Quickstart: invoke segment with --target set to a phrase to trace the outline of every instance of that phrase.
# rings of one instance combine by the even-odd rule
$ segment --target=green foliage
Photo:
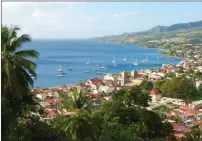
[[[201,132],[201,130],[197,128],[194,128],[190,131],[192,132],[188,132],[183,135],[185,135],[185,139],[188,141],[201,141],[202,130]]]
[[[144,90],[149,91],[153,89],[153,83],[151,81],[143,80],[140,84],[140,88],[141,86],[143,90],[144,88]]]
[[[21,30],[17,27],[8,28],[7,26],[3,26],[2,29],[2,40],[1,44],[2,48],[1,47],[2,57],[1,61],[2,63],[2,95],[9,96],[7,95],[11,95],[14,97],[18,98],[22,98],[23,95],[25,95],[29,94],[30,90],[30,89],[33,85],[33,81],[30,75],[30,74],[36,77],[36,74],[35,72],[36,64],[29,59],[33,59],[38,58],[39,54],[37,51],[33,50],[22,50],[21,47],[24,43],[28,43],[31,42],[31,37],[30,39],[29,35],[24,34],[18,37],[18,31]]]
[[[193,83],[193,82],[189,80],[184,77],[174,77],[170,80],[167,80],[161,87],[161,89],[160,89],[163,95],[163,96],[175,98],[188,99],[186,100],[191,99],[196,99],[198,96],[196,88]]]
[[[202,96],[202,84],[200,85],[199,85],[198,89],[198,93],[201,98]]]
[[[144,106],[144,107],[148,106],[148,101],[150,101],[150,97],[148,93],[148,92],[143,91],[142,87],[136,85],[128,89],[122,89],[118,91],[117,91],[112,95],[112,99],[114,100],[118,100],[124,102],[124,104],[129,105],[127,106],[135,105]]]
[[[159,90],[157,91],[161,92],[161,89],[160,89],[163,84],[163,82],[164,84],[166,80],[157,80],[153,82],[153,89],[155,90]]]

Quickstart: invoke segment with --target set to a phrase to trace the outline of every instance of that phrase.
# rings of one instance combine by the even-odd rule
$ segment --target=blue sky
[[[2,20],[3,24],[12,25],[16,25],[20,26],[23,32],[30,34],[34,38],[47,39],[82,38],[86,38],[98,36],[111,35],[120,34],[126,32],[132,32],[141,31],[149,29],[154,26],[159,25],[171,25],[171,24],[188,22],[202,20],[201,14],[202,12],[202,3],[198,2],[161,2],[163,3],[157,2],[97,2],[91,3],[85,2],[62,2],[58,3],[44,2],[33,2],[27,3],[13,2],[15,3],[7,2],[3,2],[2,16]]]

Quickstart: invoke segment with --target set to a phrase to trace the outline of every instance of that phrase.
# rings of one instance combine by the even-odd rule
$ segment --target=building
[[[115,86],[100,86],[99,88],[99,92],[102,93],[103,92],[107,94],[108,94],[112,93],[115,89]]]
[[[122,86],[124,86],[128,81],[128,77],[129,79],[128,74],[126,71],[123,71],[119,74],[118,79],[118,84]]]
[[[133,77],[137,77],[138,76],[138,72],[136,70],[132,70],[131,73],[132,78]]]
[[[200,101],[195,101],[190,104],[189,103],[189,107],[191,107],[195,109],[201,109],[202,107],[202,100],[198,100]]]
[[[150,93],[150,94],[152,101],[150,102],[155,103],[161,100],[162,96],[159,92],[155,90],[151,90]]]
[[[98,93],[99,89],[100,86],[104,84],[102,80],[103,79],[95,78],[94,79],[90,79],[86,81],[85,85],[90,88],[90,90],[94,93]]]
[[[138,79],[133,79],[132,82],[133,85],[139,85],[143,80],[144,79],[140,79],[136,78]]]

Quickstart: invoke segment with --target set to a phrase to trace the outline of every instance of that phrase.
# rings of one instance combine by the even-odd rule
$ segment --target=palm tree
[[[88,138],[91,138],[92,140],[96,140],[97,137],[95,133],[99,132],[100,126],[101,126],[101,122],[99,119],[92,117],[91,113],[90,108],[89,108],[92,102],[87,96],[87,91],[85,90],[79,90],[75,87],[71,89],[72,93],[72,96],[68,98],[62,103],[64,104],[63,108],[66,107],[74,113],[72,114],[70,114],[63,118],[63,121],[56,126],[62,126],[63,129],[72,136],[72,139],[78,141],[82,141]]]
[[[69,100],[69,104],[72,110],[75,110],[79,112],[83,110],[88,110],[90,108],[92,101],[90,100],[89,99],[87,95],[87,90],[84,89],[80,90],[79,90],[75,87],[71,89],[72,93],[72,97]]]
[[[91,136],[92,134],[92,128],[93,126],[91,121],[91,117],[87,114],[79,113],[79,114],[69,117],[67,121],[68,123],[65,129],[64,130],[68,132],[72,137],[73,140],[82,141],[87,138]]]
[[[30,90],[30,89],[33,85],[34,82],[30,75],[36,77],[35,68],[36,68],[36,64],[32,61],[29,59],[34,59],[38,58],[39,54],[37,51],[33,50],[22,50],[21,48],[23,44],[31,42],[31,39],[29,35],[25,34],[18,36],[18,31],[21,29],[16,26],[8,28],[6,25],[2,26],[2,38],[1,36],[2,41],[1,46],[2,46],[1,51],[2,59],[1,57],[2,66],[2,70],[1,68],[2,74],[2,86],[1,84],[2,90],[2,95],[7,96],[15,97],[16,98],[21,99],[23,95],[25,95],[29,94]]]

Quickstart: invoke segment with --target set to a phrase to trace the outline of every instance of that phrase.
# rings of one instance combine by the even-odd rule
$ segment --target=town
[[[133,70],[131,72],[123,71],[118,74],[107,74],[102,78],[98,78],[90,79],[85,82],[81,82],[75,85],[71,86],[64,85],[57,88],[41,88],[33,89],[32,92],[40,101],[41,106],[45,109],[45,114],[40,115],[40,120],[47,120],[52,119],[58,115],[65,115],[74,114],[70,111],[68,111],[64,108],[59,108],[59,103],[63,100],[64,96],[71,97],[72,93],[71,89],[76,87],[79,91],[83,89],[87,90],[87,94],[89,99],[93,100],[92,104],[93,108],[98,108],[103,101],[110,100],[114,92],[124,88],[129,88],[136,85],[144,85],[148,91],[150,98],[148,102],[149,106],[145,107],[148,110],[157,113],[161,116],[164,121],[170,122],[173,128],[175,137],[180,138],[184,137],[184,132],[189,132],[192,127],[200,128],[201,119],[202,115],[202,100],[199,99],[202,98],[202,68],[201,59],[196,60],[190,60],[182,61],[178,64],[164,64],[158,69],[143,69],[139,71]],[[173,79],[174,78],[181,78],[181,77],[185,78],[191,82],[193,82],[195,89],[199,91],[198,94],[199,96],[185,98],[183,95],[179,98],[176,96],[165,95],[166,92],[161,93],[160,86],[156,85],[160,82],[164,81],[164,83]]]

